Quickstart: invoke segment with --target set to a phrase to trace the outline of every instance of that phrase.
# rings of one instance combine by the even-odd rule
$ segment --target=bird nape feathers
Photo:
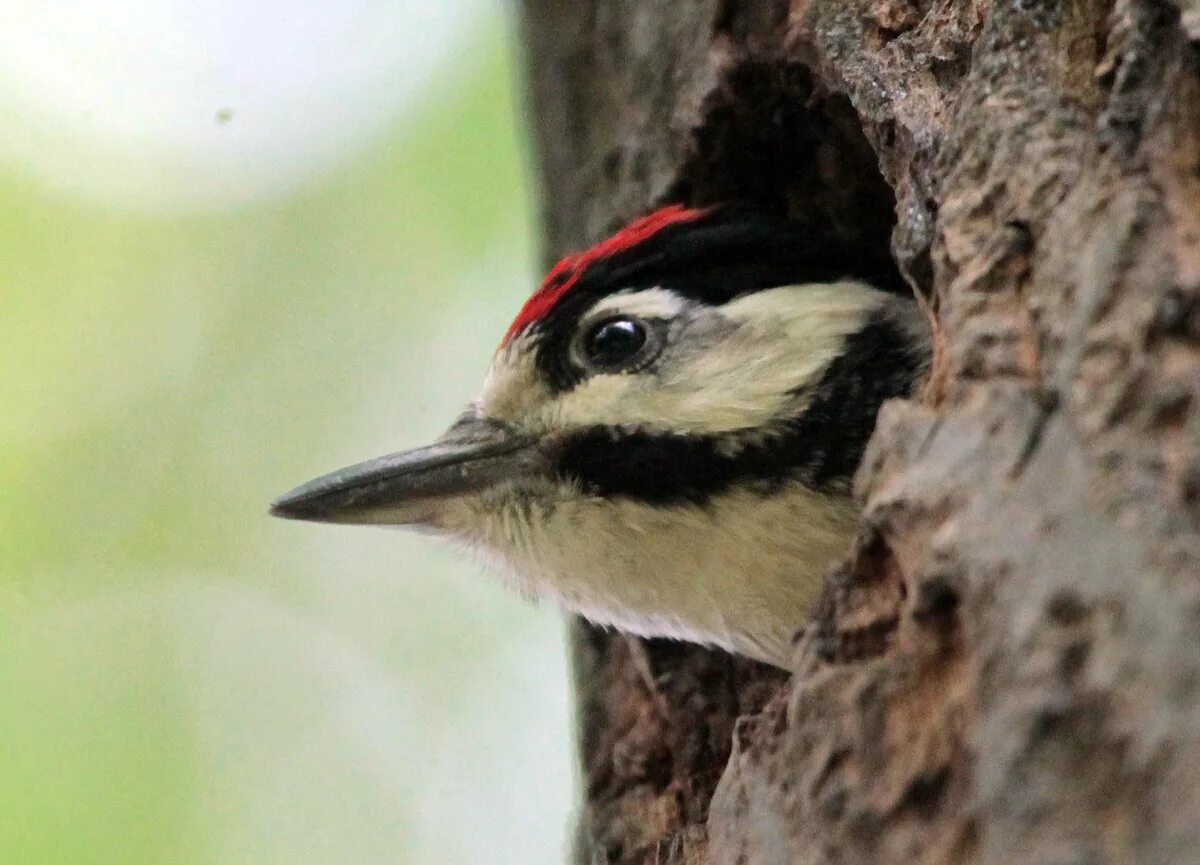
[[[803,623],[829,565],[845,553],[859,523],[849,488],[883,400],[908,395],[928,365],[929,342],[925,319],[892,269],[789,225],[732,207],[699,209],[670,206],[638,220],[605,241],[557,264],[517,315],[490,364],[480,395],[442,437],[427,447],[374,459],[318,478],[282,496],[271,509],[279,517],[327,522],[410,526],[452,539],[476,551],[516,588],[533,597],[549,597],[591,619],[638,635],[671,637],[720,647],[787,667],[793,634]]]

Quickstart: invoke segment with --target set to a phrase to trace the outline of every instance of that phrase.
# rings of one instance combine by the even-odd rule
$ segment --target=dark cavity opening
[[[696,148],[681,173],[682,179],[669,198],[700,205],[734,201],[746,202],[770,214],[787,217],[832,246],[838,246],[894,272],[900,272],[891,253],[890,241],[896,220],[895,196],[879,170],[878,160],[847,97],[821,88],[808,69],[799,63],[745,61],[732,69],[717,96],[718,104],[706,112],[706,124],[695,134]]]

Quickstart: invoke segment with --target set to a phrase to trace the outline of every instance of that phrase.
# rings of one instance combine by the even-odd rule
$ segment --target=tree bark
[[[871,254],[889,251],[926,305],[936,328],[934,372],[916,398],[886,405],[856,483],[866,520],[861,539],[829,576],[823,598],[798,639],[792,676],[700,648],[644,642],[575,625],[583,794],[578,863],[1187,863],[1200,862],[1200,75],[1197,64],[1200,6],[1195,0],[524,0],[522,25],[549,257],[593,241],[623,221],[662,203],[747,200],[843,235]]]

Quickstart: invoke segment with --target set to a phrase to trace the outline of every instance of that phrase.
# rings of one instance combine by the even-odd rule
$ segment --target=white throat
[[[504,577],[524,594],[552,599],[595,622],[644,636],[666,636],[713,645],[785,667],[790,664],[792,636],[804,623],[830,565],[846,551],[857,528],[857,513],[848,496],[823,494],[793,482],[769,494],[733,489],[702,505],[655,506],[627,499],[586,498],[575,492],[546,507],[511,500],[472,514],[471,527],[456,533],[498,567]]]

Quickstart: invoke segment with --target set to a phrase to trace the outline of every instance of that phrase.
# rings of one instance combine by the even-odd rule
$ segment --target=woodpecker
[[[592,248],[564,258],[523,305],[494,356],[479,396],[442,437],[426,447],[381,457],[324,475],[287,493],[273,504],[271,513],[288,519],[406,526],[452,539],[481,554],[511,585],[528,596],[552,599],[593,621],[638,635],[675,638],[715,646],[786,668],[794,632],[802,625],[831,563],[845,554],[860,522],[850,485],[883,401],[909,394],[929,364],[929,334],[924,317],[895,270],[782,222],[732,206],[694,209],[674,204],[645,216]]]

